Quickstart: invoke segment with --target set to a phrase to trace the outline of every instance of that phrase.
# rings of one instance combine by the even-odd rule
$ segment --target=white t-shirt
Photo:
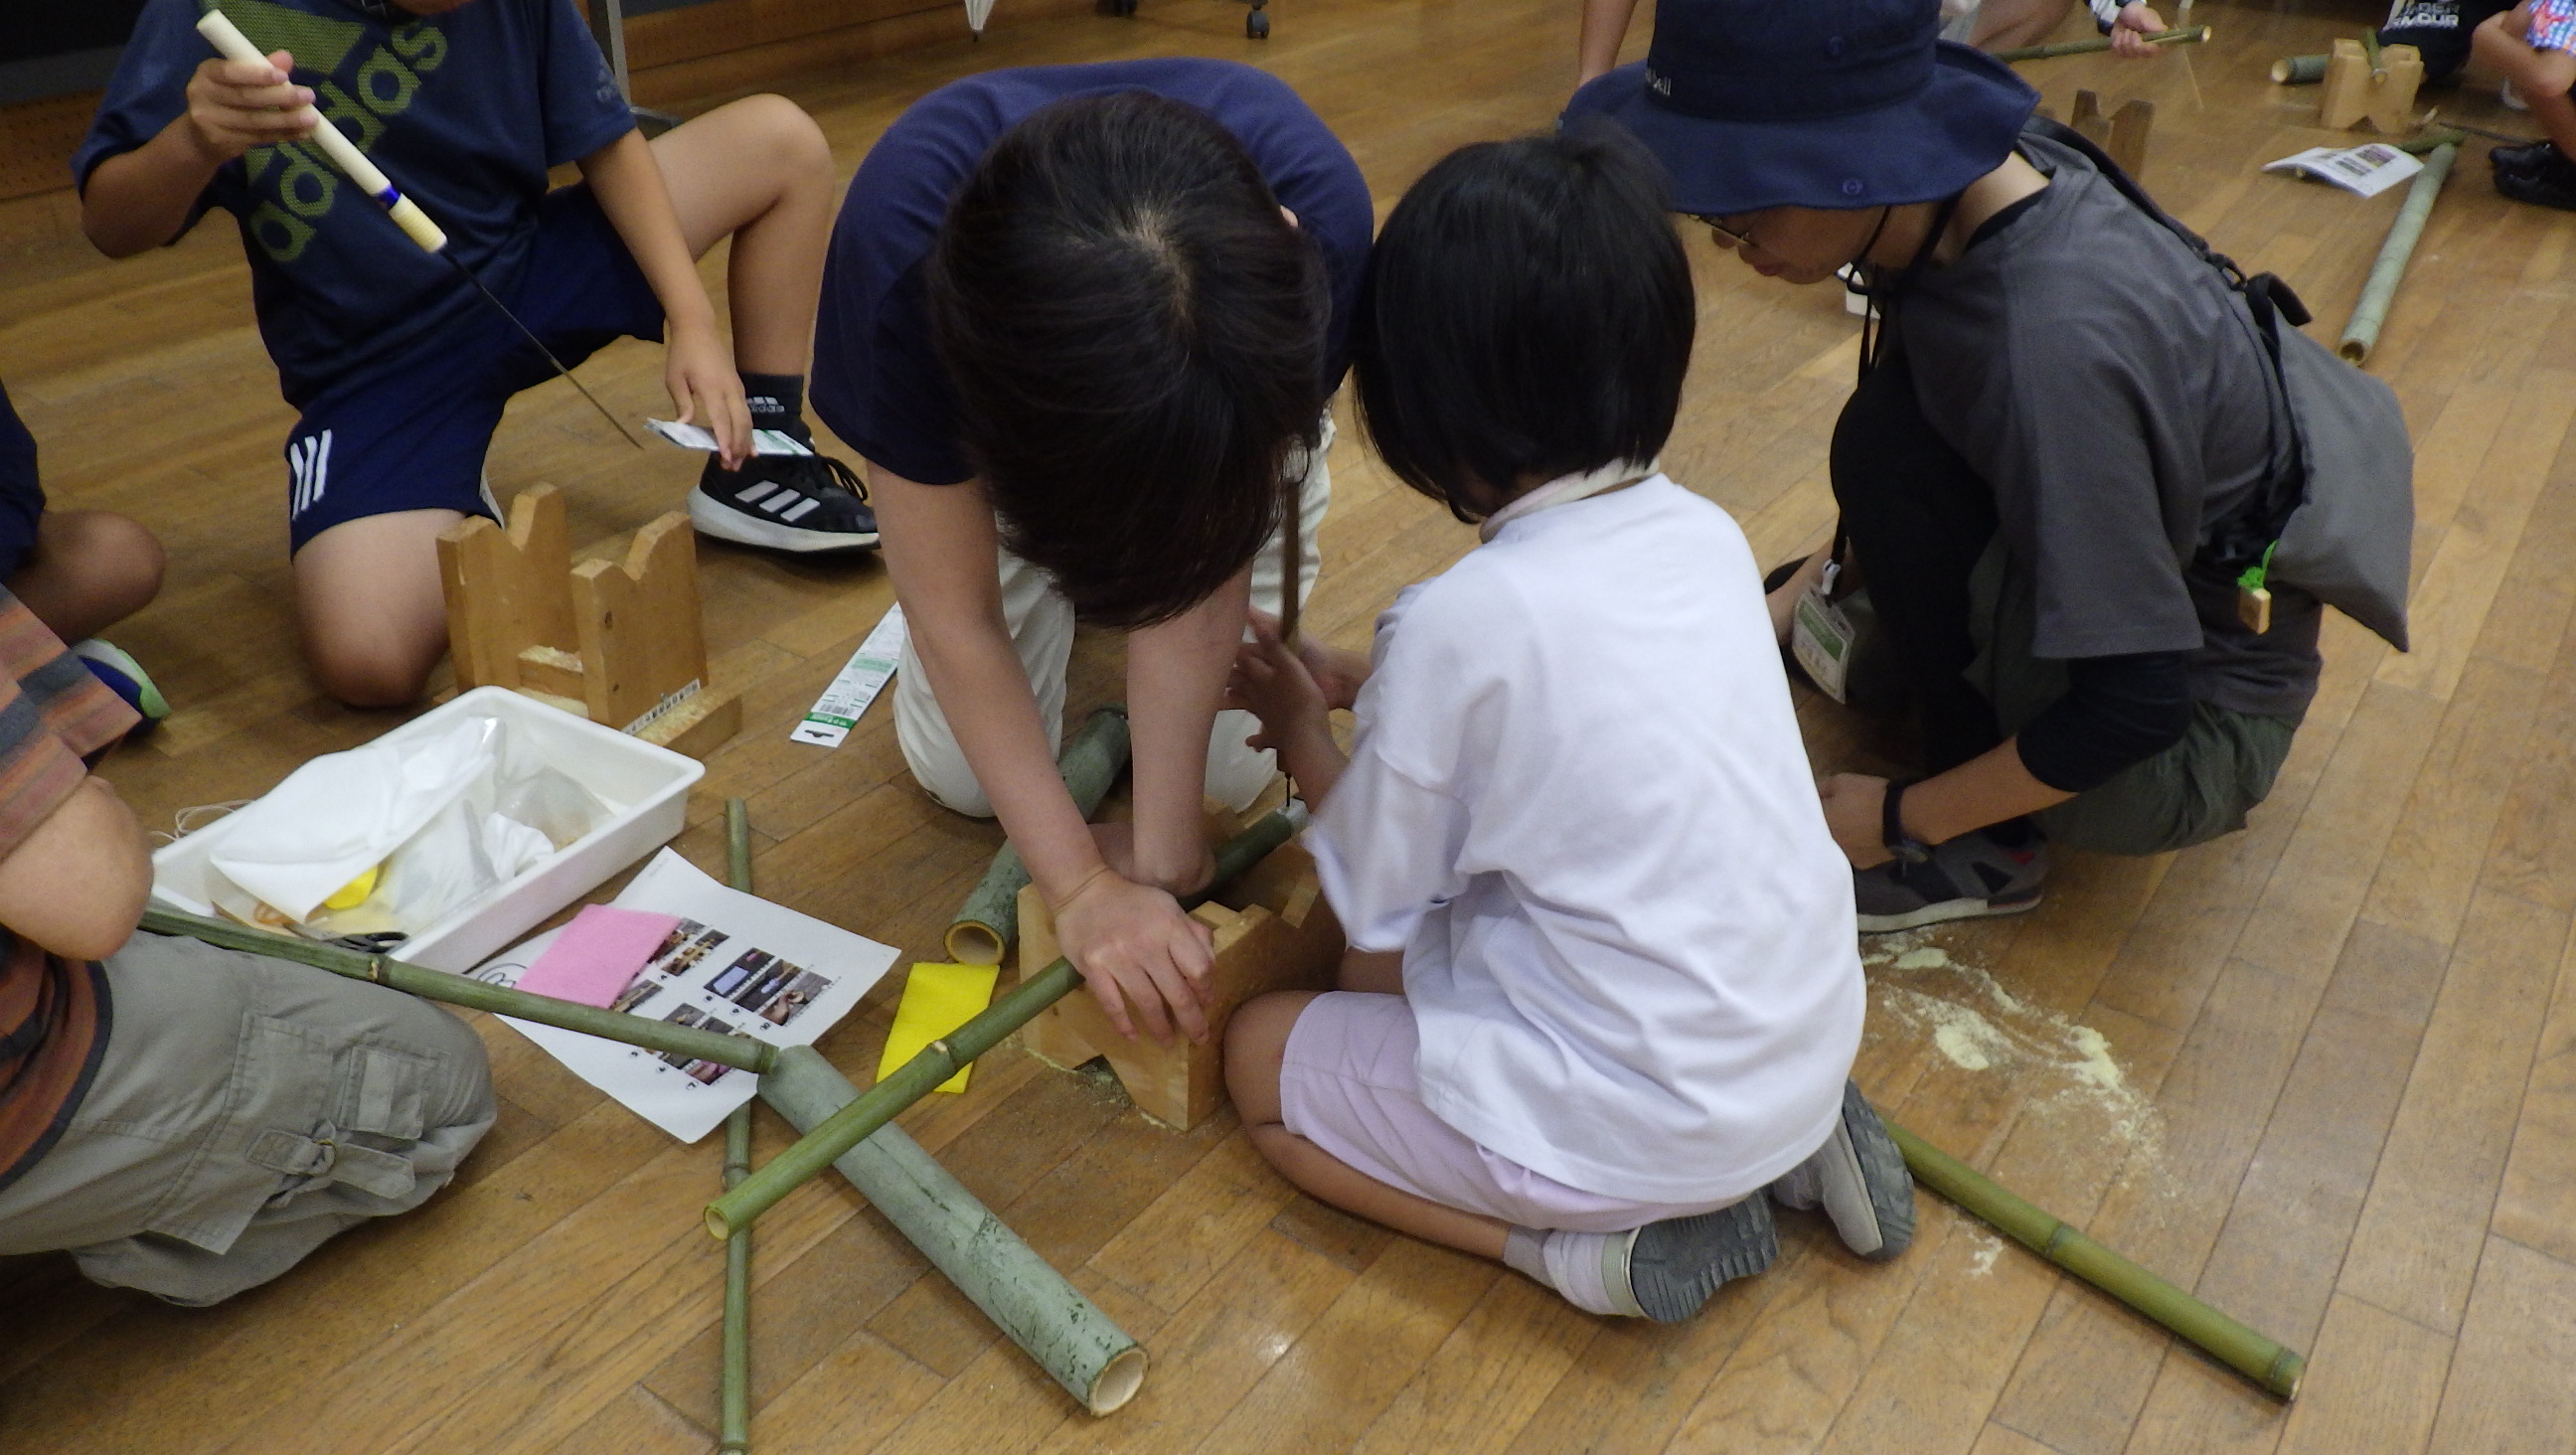
[[[1308,834],[1328,896],[1356,947],[1404,951],[1404,984],[1420,1030],[1419,1078],[1427,1108],[1484,1147],[1555,1180],[1600,1195],[1675,1203],[1747,1194],[1790,1170],[1828,1135],[1858,1046],[1865,1006],[1848,864],[1826,830],[1749,546],[1721,509],[1658,475],[1635,486],[1516,518],[1438,579],[1406,589],[1378,622],[1374,674],[1359,697],[1353,760]]]

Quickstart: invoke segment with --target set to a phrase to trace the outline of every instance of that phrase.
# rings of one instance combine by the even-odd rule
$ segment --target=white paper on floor
[[[720,884],[665,847],[613,902],[616,906],[679,916],[680,921],[614,1007],[635,1015],[749,1037],[780,1046],[810,1044],[850,1011],[895,962],[897,950]],[[502,1019],[593,1085],[684,1142],[699,1140],[758,1090],[753,1073],[711,1062],[676,1060],[638,1047],[506,1017]],[[480,980],[511,987],[561,931],[553,929],[501,953],[472,973]]]

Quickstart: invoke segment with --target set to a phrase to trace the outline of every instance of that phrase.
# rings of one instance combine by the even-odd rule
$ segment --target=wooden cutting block
[[[1027,1050],[1064,1070],[1104,1056],[1137,1107],[1157,1122],[1184,1131],[1215,1114],[1225,1101],[1221,1056],[1224,1026],[1236,1008],[1257,995],[1284,989],[1330,990],[1345,947],[1342,929],[1323,897],[1312,857],[1293,842],[1273,852],[1215,901],[1192,912],[1214,932],[1215,952],[1207,1009],[1212,1036],[1204,1046],[1180,1038],[1167,1047],[1142,1034],[1132,1041],[1118,1034],[1087,989],[1065,996],[1020,1032]],[[1019,962],[1023,976],[1060,957],[1049,910],[1033,885],[1022,889],[1019,902]]]

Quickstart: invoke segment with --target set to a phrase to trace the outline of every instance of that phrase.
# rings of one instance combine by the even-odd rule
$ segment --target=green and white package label
[[[890,608],[790,735],[792,741],[828,747],[838,747],[896,671],[906,642],[906,628],[900,604]]]

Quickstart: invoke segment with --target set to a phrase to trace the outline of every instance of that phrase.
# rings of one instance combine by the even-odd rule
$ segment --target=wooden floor
[[[837,1181],[803,1190],[760,1225],[755,1448],[769,1452],[1339,1451],[2456,1452],[2576,1451],[2576,642],[2575,219],[2501,202],[2477,146],[2439,206],[2374,366],[2404,397],[2419,449],[2418,650],[2399,657],[2339,619],[2328,627],[2326,681],[2277,789],[2243,834],[2165,859],[2067,858],[2036,915],[1878,946],[1863,1084],[1914,1129],[2313,1358],[2307,1395],[2288,1410],[1923,1195],[1918,1243],[1893,1266],[1861,1265],[1804,1219],[1784,1218],[1781,1264],[1676,1329],[1594,1320],[1502,1270],[1362,1225],[1292,1193],[1225,1119],[1183,1136],[1147,1125],[1115,1091],[999,1051],[968,1093],[914,1114],[914,1134],[1153,1351],[1145,1393],[1114,1419],[1084,1416]],[[503,1117],[458,1184],[418,1214],[348,1235],[278,1284],[205,1312],[90,1288],[58,1257],[0,1263],[0,1450],[168,1455],[504,1451],[654,1455],[712,1449],[720,1256],[696,1225],[720,1149],[675,1144],[489,1022]],[[157,827],[183,807],[258,794],[308,755],[357,744],[398,720],[323,703],[298,668],[286,596],[278,404],[229,227],[121,265],[89,256],[59,195],[0,207],[0,369],[40,438],[56,501],[131,511],[173,548],[166,596],[116,636],[155,670],[179,711],[159,738],[105,768]],[[1151,0],[1137,19],[997,20],[989,36],[786,85],[828,128],[846,170],[907,101],[954,75],[1005,64],[1183,53],[1253,58],[1297,85],[1351,144],[1384,206],[1447,148],[1545,125],[1569,80],[1574,7],[1559,0],[1287,0],[1266,47],[1244,41],[1238,5]],[[803,564],[707,545],[705,600],[720,675],[748,689],[747,731],[714,758],[680,847],[713,868],[721,799],[748,797],[768,895],[931,959],[941,925],[997,840],[910,787],[882,707],[837,751],[789,744],[785,733],[891,599],[876,564]],[[2027,68],[2062,115],[2079,83],[2160,106],[2148,184],[2227,252],[2292,279],[2333,336],[2395,206],[2256,173],[2255,164],[2331,138],[2310,129],[2315,93],[2265,85],[2267,61],[2353,31],[2376,6],[2199,6],[2221,42],[2147,66],[2061,60]],[[1672,473],[1735,511],[1768,561],[1826,528],[1825,440],[1853,369],[1855,327],[1831,292],[1768,285],[1695,238],[1703,332]],[[490,457],[495,486],[562,485],[579,539],[608,544],[679,500],[695,457],[628,451],[559,383],[517,403]],[[1473,535],[1386,478],[1345,428],[1313,628],[1356,645],[1393,591],[1461,554]],[[628,343],[583,373],[626,416],[660,409],[658,353]],[[1878,761],[1829,703],[1804,707],[1819,767]],[[864,1081],[888,1018],[883,991],[824,1045]],[[1085,641],[1075,710],[1114,691],[1114,642]],[[2476,90],[2431,96],[2455,117],[2518,125]]]

